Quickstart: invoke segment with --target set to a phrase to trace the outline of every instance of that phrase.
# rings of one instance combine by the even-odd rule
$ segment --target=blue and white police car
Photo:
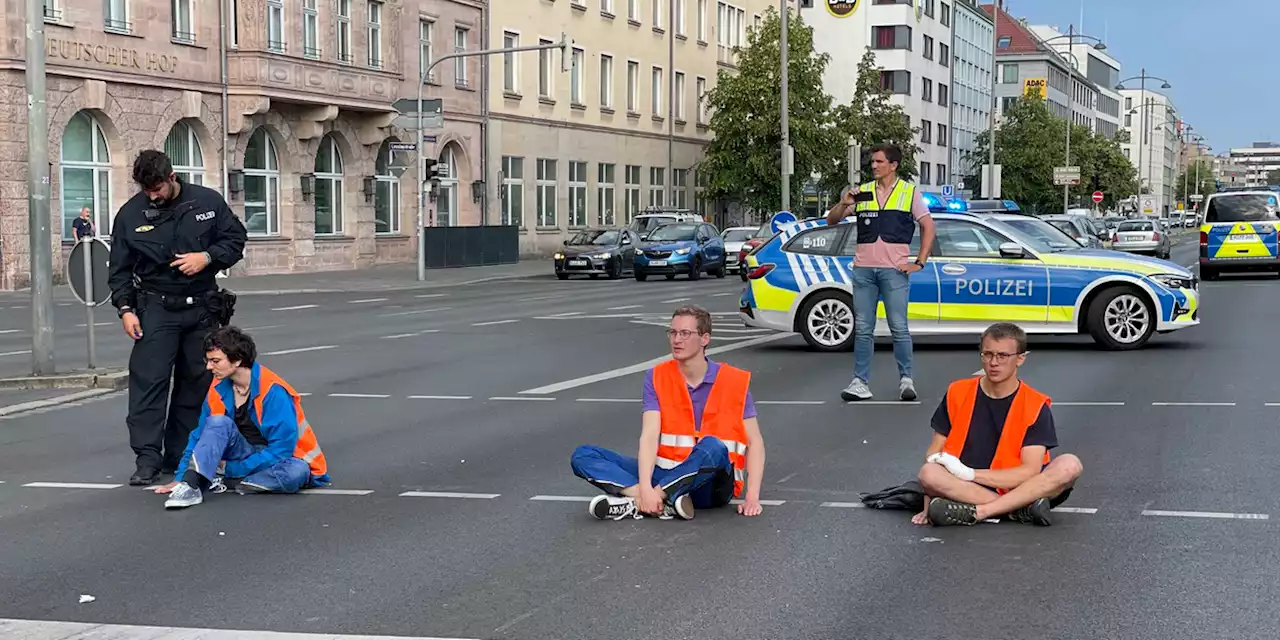
[[[1155,334],[1198,325],[1198,280],[1186,269],[1169,261],[1099,249],[1087,249],[1042,219],[1016,212],[973,214],[930,203],[938,237],[925,269],[912,275],[908,315],[913,335],[977,335],[994,322],[1011,321],[1033,334],[1088,334],[1109,350],[1139,349]],[[740,317],[748,326],[800,333],[812,348],[825,352],[852,349],[854,328],[850,273],[857,240],[851,218],[829,227],[823,218],[780,224],[778,234],[747,257],[748,283],[740,301]],[[876,335],[890,335],[882,305],[878,307]],[[916,231],[912,255],[919,251],[920,233]]]

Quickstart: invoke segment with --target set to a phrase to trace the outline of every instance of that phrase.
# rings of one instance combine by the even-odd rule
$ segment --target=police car
[[[1254,189],[1220,192],[1209,195],[1204,205],[1205,217],[1200,231],[1199,252],[1200,276],[1206,280],[1216,280],[1223,271],[1244,271],[1261,270],[1280,271],[1280,250],[1277,229],[1280,223],[1277,215],[1279,192],[1263,187]]]
[[[908,314],[913,335],[978,334],[995,321],[1015,321],[1030,334],[1088,334],[1110,351],[1140,348],[1155,334],[1198,325],[1198,280],[1185,268],[1164,260],[1084,247],[1041,219],[1019,213],[984,213],[946,212],[931,206],[938,233],[932,256],[923,270],[911,275]],[[740,317],[748,326],[800,333],[812,348],[825,352],[852,348],[854,330],[850,274],[857,239],[852,217],[833,227],[820,218],[779,225],[779,232],[747,258],[748,285],[740,300]],[[878,308],[877,335],[889,335],[883,305]],[[919,250],[920,232],[912,243],[913,254]]]

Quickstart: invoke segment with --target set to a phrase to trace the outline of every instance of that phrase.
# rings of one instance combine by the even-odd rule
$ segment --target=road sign
[[[1150,198],[1145,198],[1142,200],[1143,212],[1146,213],[1154,213],[1154,200]]]
[[[796,221],[795,215],[788,211],[781,211],[774,214],[770,220],[770,227],[773,232],[776,233],[780,232],[781,225],[792,223]]]
[[[948,184],[942,186],[942,195],[949,198],[954,196],[954,188],[952,185]]]
[[[1078,185],[1081,180],[1081,170],[1079,166],[1068,166],[1064,167],[1054,167],[1054,183],[1057,185]]]
[[[1104,199],[1104,195],[1102,191],[1095,191],[1092,195],[1093,202],[1097,203],[1101,203]]]
[[[83,304],[88,300],[95,306],[100,306],[110,300],[111,294],[107,283],[109,272],[109,245],[101,239],[96,238],[76,243],[70,253],[66,268],[66,277],[74,296]],[[86,251],[89,251],[90,261],[86,270],[85,259]],[[87,271],[91,272],[91,281],[86,277]],[[91,282],[91,286],[86,289],[85,282]]]
[[[1203,200],[1204,196],[1201,194],[1191,194],[1188,199],[1192,202],[1199,202]]]
[[[435,166],[439,174],[444,175],[450,171],[450,167],[448,163],[439,163]]]
[[[416,159],[417,144],[413,143],[394,142],[389,144],[390,160],[388,164],[388,171],[397,178],[402,176],[407,170],[413,166]]]
[[[423,129],[441,129],[444,125],[442,100],[438,98],[423,98],[420,104],[415,98],[403,98],[392,103],[394,108],[403,115],[396,118],[393,124],[398,127],[412,130],[418,128],[417,117],[420,111],[423,118]]]
[[[433,135],[423,135],[423,143],[437,143],[437,136]]]

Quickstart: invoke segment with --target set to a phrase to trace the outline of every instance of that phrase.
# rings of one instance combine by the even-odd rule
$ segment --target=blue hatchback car
[[[663,275],[669,280],[674,279],[676,275],[685,274],[692,280],[699,279],[704,272],[721,278],[725,277],[727,256],[724,243],[714,225],[703,222],[685,222],[664,225],[653,230],[646,237],[635,257],[634,272],[636,280],[643,281],[650,275]]]

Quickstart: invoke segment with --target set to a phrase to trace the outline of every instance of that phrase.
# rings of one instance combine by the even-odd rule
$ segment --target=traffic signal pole
[[[55,374],[53,317],[52,240],[49,195],[50,185],[46,89],[44,0],[26,0],[26,45],[25,78],[28,106],[27,141],[30,273],[31,277],[32,343],[32,374],[36,376]]]

